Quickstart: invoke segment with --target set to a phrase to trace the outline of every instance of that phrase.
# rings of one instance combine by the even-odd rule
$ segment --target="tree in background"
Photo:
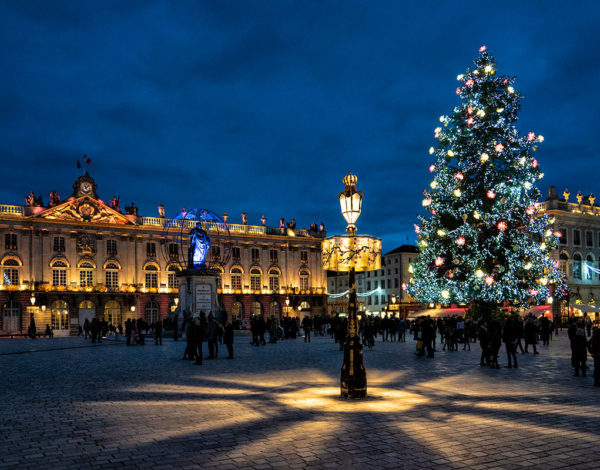
[[[474,68],[456,77],[460,84],[455,93],[462,99],[451,115],[440,117],[441,126],[435,129],[436,146],[429,149],[436,162],[428,168],[433,176],[429,189],[425,190],[422,204],[431,215],[419,218],[421,223],[415,226],[419,241],[420,253],[413,267],[413,280],[408,291],[421,302],[458,303],[474,303],[480,310],[489,311],[506,300],[516,306],[526,306],[532,298],[537,303],[545,303],[554,291],[563,292],[564,284],[558,266],[549,256],[549,251],[555,247],[560,234],[549,229],[551,221],[546,214],[538,213],[539,192],[535,183],[544,176],[534,155],[544,138],[531,131],[522,136],[515,126],[520,108],[521,94],[513,87],[515,78],[497,74],[495,61],[482,46]]]

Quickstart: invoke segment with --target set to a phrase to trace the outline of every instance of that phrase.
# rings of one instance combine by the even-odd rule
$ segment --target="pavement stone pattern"
[[[259,347],[250,346],[248,336],[236,336],[235,360],[205,360],[201,367],[182,360],[185,342],[164,341],[164,345],[125,346],[123,342],[107,341],[93,345],[81,338],[0,340],[0,469],[94,469],[98,468],[209,469],[449,469],[600,468],[600,389],[592,386],[591,369],[587,378],[573,378],[566,330],[537,354],[519,355],[519,368],[494,370],[479,367],[480,345],[472,344],[472,351],[438,352],[434,360],[416,357],[414,340],[403,343],[376,342],[375,348],[364,352],[370,397],[362,402],[338,399],[342,353],[330,337],[317,337],[307,344],[300,338]],[[500,364],[507,363],[502,349]]]

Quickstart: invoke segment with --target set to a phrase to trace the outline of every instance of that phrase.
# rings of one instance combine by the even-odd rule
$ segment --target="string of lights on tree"
[[[423,206],[430,214],[426,217],[420,216],[420,224],[415,225],[420,253],[412,269],[414,278],[408,289],[411,295],[424,302],[438,302],[443,304],[481,302],[499,304],[506,300],[517,306],[525,306],[532,299],[538,303],[545,303],[553,294],[563,294],[566,288],[557,263],[549,257],[549,251],[555,247],[560,234],[549,229],[552,222],[546,214],[540,214],[537,202],[541,194],[535,184],[544,176],[534,155],[544,138],[531,131],[522,136],[514,125],[518,118],[521,95],[514,87],[514,77],[498,76],[494,59],[483,45],[473,67],[457,77],[459,84],[455,92],[463,101],[453,109],[452,114],[440,116],[440,126],[433,131],[437,144],[428,150],[436,161],[428,167],[433,179],[424,193]]]

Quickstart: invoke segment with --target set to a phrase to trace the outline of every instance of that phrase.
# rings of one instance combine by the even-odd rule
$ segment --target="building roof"
[[[402,245],[385,254],[384,256],[387,256],[392,254],[401,253],[418,253],[419,251],[417,247],[413,245]]]

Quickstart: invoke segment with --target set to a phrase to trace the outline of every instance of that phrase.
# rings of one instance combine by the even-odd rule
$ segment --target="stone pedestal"
[[[215,314],[220,311],[217,294],[217,281],[220,275],[220,270],[202,269],[200,270],[188,270],[182,271],[178,274],[179,284],[179,307],[184,317],[191,316],[198,316],[203,310],[207,317],[209,313]]]

